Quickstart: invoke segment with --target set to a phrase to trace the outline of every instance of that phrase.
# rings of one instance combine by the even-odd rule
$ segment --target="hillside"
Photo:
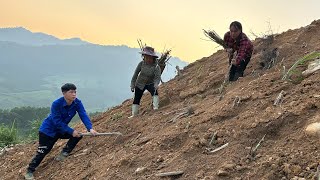
[[[224,78],[227,67],[227,54],[221,50],[208,57],[203,58],[185,67],[181,77],[177,77],[160,86],[160,109],[156,111],[151,110],[150,103],[150,95],[144,95],[142,103],[142,108],[139,116],[129,120],[132,100],[128,100],[93,119],[94,125],[99,132],[119,131],[125,135],[121,137],[102,137],[84,138],[79,144],[71,156],[63,162],[55,162],[54,158],[64,145],[64,141],[59,141],[34,174],[37,179],[158,179],[170,179],[154,176],[160,172],[183,171],[183,175],[171,179],[268,179],[274,180],[284,179],[315,179],[320,156],[319,138],[307,136],[304,131],[306,125],[320,120],[319,112],[320,102],[319,96],[320,78],[320,71],[316,72],[304,79],[291,82],[282,80],[284,66],[288,69],[300,58],[313,51],[320,51],[320,19],[307,26],[263,39],[259,38],[254,41],[255,51],[243,78],[226,86],[221,97],[218,90]],[[37,144],[17,145],[7,151],[0,159],[0,173],[3,179],[21,179],[27,165],[35,152]],[[268,55],[275,57],[271,54],[277,54],[274,66],[268,68],[261,68],[262,63],[268,67],[268,62],[263,61]],[[277,106],[272,105],[282,89],[284,93],[283,101]],[[255,147],[264,136],[264,138],[254,155],[249,155],[251,147]],[[225,148],[213,153],[208,152],[226,144],[230,143]],[[306,66],[299,66],[300,71]],[[81,124],[78,129],[84,130]],[[216,137],[212,142],[212,135]],[[267,53],[276,51],[279,53]]]

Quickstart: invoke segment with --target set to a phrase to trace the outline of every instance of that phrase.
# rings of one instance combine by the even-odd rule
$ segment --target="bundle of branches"
[[[205,36],[209,38],[211,40],[222,46],[223,48],[227,48],[226,44],[225,43],[221,37],[213,30],[208,30],[208,31],[203,29]]]
[[[170,55],[171,49],[167,49],[169,50],[164,50],[164,52],[163,52],[158,60],[158,66],[159,64],[161,71],[161,75],[165,67],[167,62],[168,62],[171,57]]]

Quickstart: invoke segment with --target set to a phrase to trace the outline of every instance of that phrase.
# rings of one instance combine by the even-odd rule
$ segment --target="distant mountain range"
[[[14,42],[19,44],[26,45],[40,46],[45,45],[83,45],[90,44],[90,43],[83,41],[79,38],[64,39],[64,40],[54,37],[54,36],[43,33],[33,33],[30,31],[22,27],[18,27],[16,28],[0,28],[0,41]]]
[[[42,33],[34,33],[20,27],[16,28],[0,28],[0,109],[10,108],[22,106],[50,106],[52,101],[61,95],[60,89],[61,85],[67,82],[75,83],[78,87],[78,97],[83,100],[88,109],[92,111],[102,110],[120,103],[126,99],[132,97],[129,86],[132,75],[137,64],[141,61],[141,57],[139,53],[140,49],[126,46],[106,46],[98,45],[83,41],[79,38],[65,39],[59,39],[53,36]],[[182,68],[188,64],[176,57],[173,57],[163,73],[162,80],[167,81],[175,76],[175,66],[177,65]]]

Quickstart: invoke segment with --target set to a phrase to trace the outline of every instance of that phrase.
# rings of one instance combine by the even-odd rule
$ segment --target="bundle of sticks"
[[[227,46],[222,38],[213,30],[205,30],[203,29],[205,36],[209,38],[209,39],[222,46],[224,49],[228,47]]]
[[[167,49],[166,51],[165,49],[158,60],[158,66],[159,64],[161,71],[161,75],[164,70],[166,65],[171,57],[170,55],[171,49]]]

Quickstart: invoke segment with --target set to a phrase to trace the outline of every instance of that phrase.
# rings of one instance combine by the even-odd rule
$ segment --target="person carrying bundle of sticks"
[[[214,31],[208,31],[204,30],[204,34],[213,41],[220,45],[228,52],[229,62],[229,69],[228,80],[230,81],[234,81],[238,80],[239,77],[243,77],[244,73],[244,71],[250,61],[253,51],[253,45],[252,43],[246,35],[246,34],[242,32],[242,26],[240,22],[236,21],[235,21],[231,23],[229,27],[229,31],[225,34],[223,39],[221,39],[219,35]]]
[[[140,105],[140,101],[145,90],[149,91],[152,97],[153,103],[153,109],[155,110],[159,108],[159,104],[158,87],[160,83],[161,79],[161,69],[157,61],[158,56],[156,54],[154,48],[153,48],[149,46],[144,46],[141,52],[143,59],[137,66],[133,75],[131,82],[131,91],[134,92],[134,98],[132,106],[132,115],[128,118],[136,117],[134,116],[138,115]]]
[[[230,31],[224,34],[224,42],[226,46],[226,50],[229,54],[229,64],[231,65],[229,75],[229,81],[234,81],[238,80],[239,77],[243,77],[244,76],[244,72],[251,58],[253,50],[253,45],[252,43],[246,35],[246,34],[242,32],[242,26],[240,22],[236,21],[235,21],[231,23],[229,27]]]

